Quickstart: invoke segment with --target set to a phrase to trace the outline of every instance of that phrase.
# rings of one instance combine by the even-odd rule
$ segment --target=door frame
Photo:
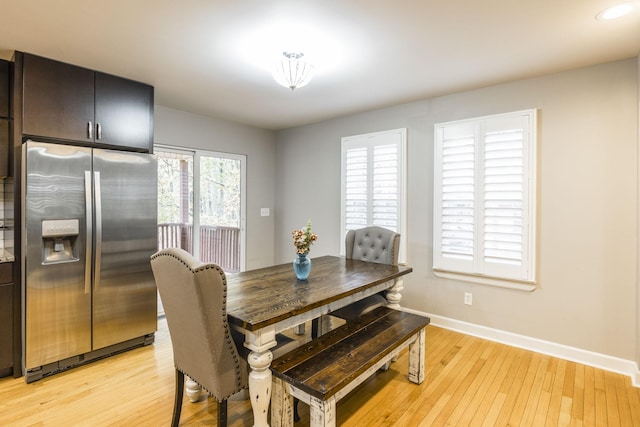
[[[242,154],[238,154],[219,152],[208,150],[181,147],[161,144],[154,144],[154,153],[158,154],[159,151],[193,156],[193,246],[193,256],[199,259],[200,252],[199,244],[200,210],[200,187],[195,178],[200,176],[200,158],[204,156],[222,158],[236,160],[240,161],[240,222],[239,226],[240,232],[239,240],[240,252],[239,256],[240,260],[239,270],[243,272],[246,268],[246,210],[247,200],[246,196],[247,182],[247,173],[246,169],[247,161],[247,156]]]

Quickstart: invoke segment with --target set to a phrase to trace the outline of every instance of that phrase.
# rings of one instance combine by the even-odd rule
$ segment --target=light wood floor
[[[377,374],[338,405],[338,424],[345,426],[554,426],[640,426],[640,389],[633,388],[628,377],[429,326],[427,330],[426,380],[420,387],[407,381],[407,354],[403,354],[389,371]],[[161,319],[155,345],[134,350],[61,373],[27,385],[22,378],[0,378],[0,426],[168,426],[171,420],[174,384],[171,345],[165,322]],[[217,425],[216,402],[207,398],[191,404],[185,396],[180,425],[201,426]],[[229,401],[229,426],[252,426],[252,418],[249,401]],[[308,427],[308,408],[300,404],[303,420],[295,426]]]

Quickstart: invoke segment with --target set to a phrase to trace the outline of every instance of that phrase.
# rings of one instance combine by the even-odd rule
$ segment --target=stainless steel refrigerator
[[[27,141],[23,146],[23,267],[24,335],[23,343],[24,371],[27,382],[35,381],[43,376],[76,364],[135,346],[151,343],[157,324],[156,289],[150,266],[150,255],[157,249],[157,170],[155,156],[146,154]]]

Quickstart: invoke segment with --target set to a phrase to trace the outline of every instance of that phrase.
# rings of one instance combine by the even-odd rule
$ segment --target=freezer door
[[[23,211],[24,231],[23,235],[24,273],[23,278],[24,306],[24,346],[25,366],[27,370],[66,358],[85,353],[91,350],[91,290],[90,275],[85,273],[91,266],[91,246],[86,246],[87,228],[91,226],[85,219],[86,210],[91,208],[91,183],[84,180],[91,168],[91,150],[85,148],[39,143],[28,141],[23,146],[24,172]]]
[[[94,350],[152,333],[157,330],[157,297],[155,284],[150,265],[150,257],[157,249],[157,169],[155,156],[146,154],[94,149],[93,156],[94,183],[95,259],[93,308],[93,344]]]

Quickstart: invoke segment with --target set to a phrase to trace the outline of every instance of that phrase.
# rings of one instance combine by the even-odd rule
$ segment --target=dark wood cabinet
[[[9,94],[10,88],[10,63],[4,60],[0,60],[0,118],[6,118],[10,117],[10,98]]]
[[[13,350],[14,346],[13,333],[13,300],[12,263],[0,263],[0,377],[9,376],[13,374]]]
[[[10,119],[0,118],[0,178],[7,178],[10,174],[10,141],[11,121]]]
[[[86,69],[24,53],[22,76],[23,86],[22,133],[26,135],[56,138],[61,140],[94,141],[92,136],[94,121],[94,72]]]
[[[96,138],[97,142],[106,144],[130,147],[142,151],[152,151],[153,135],[153,88],[148,85],[106,74],[97,72],[95,76],[95,115],[98,126]]]
[[[11,111],[10,99],[11,65],[8,61],[0,60],[0,178],[4,178],[10,175],[10,153]]]
[[[148,152],[152,150],[153,136],[153,87],[142,83],[25,53],[19,53],[22,57],[22,135],[61,141],[74,141],[104,146],[109,146]]]

